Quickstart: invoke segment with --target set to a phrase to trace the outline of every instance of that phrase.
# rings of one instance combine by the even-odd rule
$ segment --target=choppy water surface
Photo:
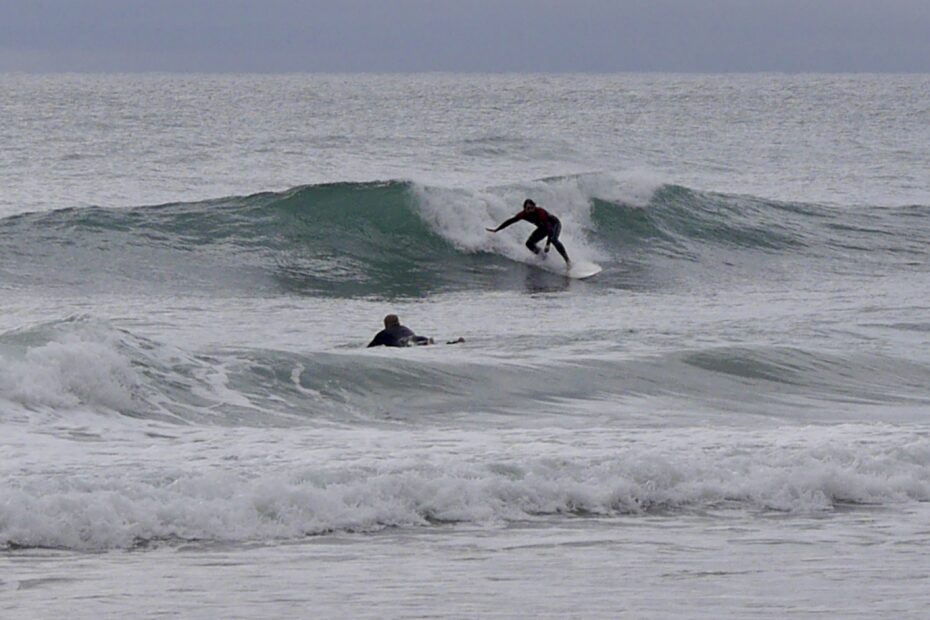
[[[6,76],[0,80],[0,611],[23,616],[135,617],[432,616],[651,617],[922,616],[927,603],[930,478],[930,281],[927,264],[930,235],[930,79],[924,76]],[[483,230],[512,215],[527,195],[562,218],[564,243],[574,258],[599,262],[605,271],[586,282],[541,270],[523,246],[526,224],[492,236]],[[438,341],[464,336],[466,344],[397,350],[364,349],[388,312]]]

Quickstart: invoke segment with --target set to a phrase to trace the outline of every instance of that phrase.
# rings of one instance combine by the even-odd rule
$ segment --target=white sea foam
[[[541,207],[555,214],[562,223],[561,239],[574,259],[593,260],[604,258],[603,253],[584,233],[592,228],[591,218],[592,200],[596,198],[644,206],[662,183],[658,174],[646,171],[630,171],[625,173],[581,175],[478,190],[413,185],[420,213],[433,230],[463,251],[497,253],[521,262],[530,262],[537,259],[526,251],[524,243],[532,228],[517,224],[497,234],[489,234],[484,228],[493,228],[519,211],[525,198],[531,198]]]
[[[48,341],[16,351],[9,345],[0,357],[0,398],[31,408],[69,409],[83,406],[108,410],[124,411],[135,409],[134,393],[143,380],[128,358],[119,351],[120,341],[118,332],[97,325],[85,324],[74,329],[60,330]]]
[[[897,433],[885,436],[878,430],[869,444],[858,444],[835,432],[811,430],[809,436],[826,435],[822,440],[805,438],[802,431],[739,434],[703,432],[622,437],[608,431],[588,433],[589,445],[559,445],[559,433],[419,434],[414,443],[403,433],[329,433],[320,445],[300,447],[282,436],[272,442],[238,438],[166,445],[138,456],[144,468],[106,468],[104,453],[68,473],[33,471],[0,481],[0,544],[87,549],[123,548],[154,540],[244,541],[286,539],[336,531],[369,531],[391,526],[425,528],[436,522],[463,522],[490,525],[570,514],[625,515],[687,511],[741,510],[817,514],[843,504],[889,504],[930,499],[930,442]],[[67,447],[61,461],[83,457]],[[278,457],[269,464],[267,446],[274,445]],[[187,459],[197,459],[189,466],[177,464]],[[861,437],[866,426],[854,429]],[[532,454],[545,448],[546,456]]]
[[[21,412],[41,412],[52,417],[97,416],[115,413],[150,420],[212,418],[217,407],[251,407],[247,396],[229,388],[226,369],[222,361],[211,358],[202,359],[179,348],[138,337],[107,322],[87,317],[73,317],[67,320],[30,327],[4,336],[0,349],[0,402],[3,413],[20,412],[17,418],[29,418]],[[184,410],[189,416],[178,415]]]

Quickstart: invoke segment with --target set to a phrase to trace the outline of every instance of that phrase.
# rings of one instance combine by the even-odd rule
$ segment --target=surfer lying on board
[[[395,347],[402,347],[420,345],[429,345],[435,343],[434,339],[416,335],[412,330],[400,324],[398,316],[394,314],[390,314],[384,317],[385,329],[377,333],[371,342],[368,347],[382,346]],[[455,344],[464,342],[464,338],[461,337],[454,341],[447,342],[447,344]]]
[[[537,245],[545,236],[546,244],[544,251],[548,253],[550,245],[554,245],[556,249],[566,262],[567,267],[571,269],[571,262],[563,245],[558,239],[561,231],[561,223],[559,219],[545,210],[536,206],[535,202],[530,199],[526,199],[523,204],[523,210],[514,216],[500,224],[497,228],[486,228],[490,232],[495,233],[521,220],[528,221],[537,227],[527,240],[525,246],[536,255],[541,251]]]

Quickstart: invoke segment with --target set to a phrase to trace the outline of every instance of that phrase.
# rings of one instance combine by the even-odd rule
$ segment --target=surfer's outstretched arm
[[[521,212],[505,221],[495,228],[486,228],[486,230],[490,232],[495,233],[523,219],[524,219],[523,213]]]

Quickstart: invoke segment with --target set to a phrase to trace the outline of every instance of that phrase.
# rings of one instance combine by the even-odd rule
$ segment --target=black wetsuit
[[[501,230],[512,224],[522,220],[532,223],[537,227],[527,240],[525,244],[534,254],[538,254],[540,250],[536,244],[546,237],[550,242],[568,263],[569,259],[564,247],[558,239],[561,231],[561,222],[557,217],[537,206],[533,211],[529,212],[524,210],[501,224],[496,230]]]
[[[396,347],[404,347],[408,346],[429,344],[429,338],[415,335],[413,331],[406,327],[401,325],[396,325],[379,331],[367,347],[383,346]]]

